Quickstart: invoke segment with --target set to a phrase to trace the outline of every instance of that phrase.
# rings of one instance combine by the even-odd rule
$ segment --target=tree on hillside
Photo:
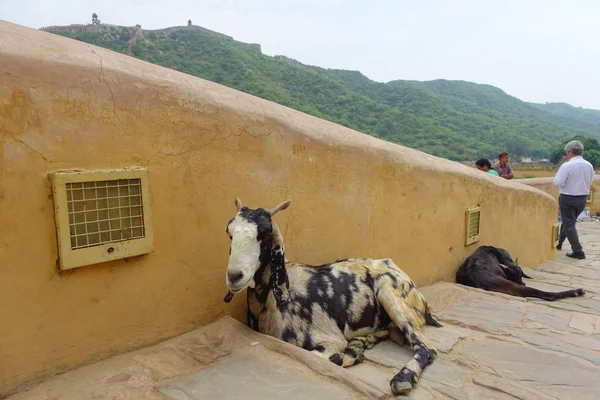
[[[525,156],[530,155],[532,151],[535,147],[535,144],[529,139],[525,136],[516,136],[511,138],[506,144],[506,149],[510,154],[514,154],[516,156]]]
[[[583,158],[590,162],[595,168],[600,166],[600,143],[596,139],[585,137],[586,136],[577,135],[558,146],[552,153],[550,160],[553,164],[558,164],[565,155],[564,146],[569,142],[573,140],[578,140],[582,142],[584,146],[584,151]]]
[[[596,168],[600,167],[600,150],[598,150],[592,149],[594,150],[585,151],[584,154],[585,159],[586,159]]]
[[[188,24],[186,25],[191,26],[192,24],[192,22],[190,18],[188,21]]]

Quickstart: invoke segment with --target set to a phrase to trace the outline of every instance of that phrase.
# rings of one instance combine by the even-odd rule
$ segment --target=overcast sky
[[[0,0],[0,19],[35,28],[46,26],[90,22],[93,11],[97,13],[102,22],[129,26],[140,24],[143,29],[153,29],[186,24],[189,18],[195,24],[229,35],[240,41],[260,43],[266,55],[282,54],[307,64],[330,68],[358,70],[373,80],[384,82],[397,79],[423,80],[442,79],[465,80],[497,86],[513,96],[532,102],[567,102],[576,106],[600,109],[600,0],[423,0],[419,1],[391,0],[156,0]]]

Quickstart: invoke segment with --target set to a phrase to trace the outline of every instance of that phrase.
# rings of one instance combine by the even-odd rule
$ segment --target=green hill
[[[557,115],[573,118],[590,124],[594,124],[597,128],[600,123],[600,110],[585,109],[580,107],[575,107],[565,103],[547,103],[545,104],[535,104],[533,105],[540,109]]]
[[[455,160],[471,160],[481,156],[492,157],[505,150],[516,156],[548,157],[557,145],[569,137],[579,135],[600,138],[600,111],[578,109],[567,105],[562,106],[530,104],[508,95],[498,88],[469,82],[439,80],[427,82],[408,81],[374,82],[359,72],[324,69],[305,65],[284,56],[271,57],[262,54],[257,47],[234,41],[230,38],[195,26],[170,28],[157,31],[139,30],[130,51],[137,58],[219,83],[392,142],[419,149],[428,153]],[[66,27],[46,30],[126,54],[134,29],[104,25],[91,27],[81,32],[74,32]]]

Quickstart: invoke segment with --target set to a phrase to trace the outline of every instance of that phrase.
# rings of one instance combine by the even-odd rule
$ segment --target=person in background
[[[494,168],[502,178],[509,180],[515,178],[513,173],[512,168],[509,163],[510,159],[509,154],[505,152],[498,155],[499,161],[494,167]]]
[[[484,158],[481,158],[475,162],[476,167],[478,170],[486,172],[492,175],[499,176],[499,175],[496,170],[493,169],[489,160]]]
[[[586,204],[586,199],[589,194],[594,175],[594,170],[592,165],[587,161],[582,158],[584,146],[581,142],[576,140],[570,142],[565,145],[565,149],[567,156],[567,161],[559,169],[553,181],[554,185],[559,187],[559,201],[560,215],[562,222],[558,245],[556,249],[561,250],[563,242],[567,237],[571,246],[572,252],[565,254],[569,257],[579,259],[586,259],[582,246],[579,241],[578,234],[576,228],[576,221],[578,217],[585,208]]]

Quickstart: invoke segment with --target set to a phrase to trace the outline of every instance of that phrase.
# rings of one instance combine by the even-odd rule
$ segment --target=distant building
[[[528,164],[532,163],[532,158],[530,157],[521,157],[520,162],[524,164]]]

